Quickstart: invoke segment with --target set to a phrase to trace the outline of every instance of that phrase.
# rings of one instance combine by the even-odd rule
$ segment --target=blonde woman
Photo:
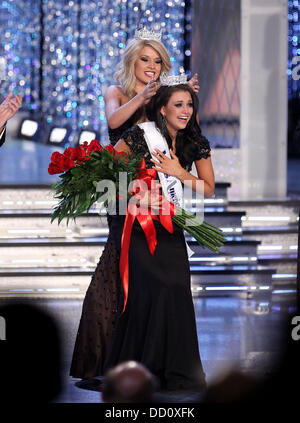
[[[110,234],[87,291],[83,304],[81,317],[76,339],[71,366],[70,375],[76,378],[83,378],[76,385],[83,388],[93,389],[100,382],[93,378],[103,375],[103,365],[110,345],[121,289],[121,281],[119,271],[119,254]],[[162,72],[169,73],[171,67],[170,58],[164,45],[157,39],[152,39],[152,32],[147,39],[135,38],[128,43],[116,72],[115,77],[119,85],[113,85],[107,88],[105,95],[106,116],[110,141],[112,145],[116,144],[126,130],[137,124],[146,121],[145,106],[154,95],[159,87],[159,78]],[[190,87],[196,92],[199,88],[197,80],[197,73],[189,82]],[[108,224],[112,218],[108,215]]]
[[[113,145],[120,139],[123,132],[136,124],[146,120],[145,110],[145,106],[152,96],[154,96],[159,86],[159,77],[164,72],[168,75],[171,67],[170,59],[166,49],[160,41],[151,39],[133,39],[128,43],[115,74],[115,78],[119,85],[111,85],[107,90],[105,94],[105,104],[106,116],[110,141]],[[188,82],[190,86],[196,93],[199,90],[197,74]]]

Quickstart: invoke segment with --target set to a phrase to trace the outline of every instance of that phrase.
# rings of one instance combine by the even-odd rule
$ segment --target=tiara
[[[149,30],[145,27],[139,30],[136,29],[134,38],[136,39],[145,40],[152,40],[161,41],[162,33],[162,31],[158,32],[154,32],[154,30]]]
[[[168,76],[164,71],[160,77],[160,82],[162,86],[171,86],[181,84],[186,84],[187,82],[187,75],[184,73],[183,73],[179,75],[172,76]]]

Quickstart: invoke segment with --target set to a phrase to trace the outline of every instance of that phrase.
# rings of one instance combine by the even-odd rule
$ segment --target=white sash
[[[171,158],[167,142],[160,132],[156,127],[154,122],[145,122],[137,125],[144,130],[145,138],[147,145],[151,155],[155,150],[157,148],[164,153],[167,157]],[[183,192],[181,183],[176,177],[157,171],[162,186],[163,192],[167,199],[172,202],[176,205],[182,208],[183,206]],[[156,158],[152,156],[154,159]]]
[[[164,153],[167,157],[171,158],[168,145],[166,139],[162,136],[161,132],[157,129],[154,122],[144,122],[137,125],[144,130],[144,134],[147,145],[151,155],[155,150],[157,148]],[[183,206],[183,191],[181,181],[176,177],[157,171],[162,187],[163,193],[168,200],[178,206],[182,208]],[[187,251],[190,258],[194,253],[186,242]],[[155,159],[157,158],[151,156]]]

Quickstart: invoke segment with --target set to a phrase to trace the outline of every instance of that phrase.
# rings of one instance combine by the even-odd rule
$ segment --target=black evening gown
[[[79,324],[72,359],[70,371],[70,375],[76,378],[87,379],[103,375],[103,365],[110,342],[112,330],[114,324],[118,301],[120,296],[121,282],[119,271],[119,253],[116,248],[110,233],[109,234],[105,247],[97,265],[83,302],[81,318]],[[117,129],[108,129],[110,144],[115,145],[125,131],[133,125],[132,117]]]
[[[139,223],[135,221],[131,236],[129,254],[129,283],[128,300],[124,314],[120,314],[123,308],[123,290],[121,296],[115,325],[113,331],[111,345],[104,366],[104,372],[119,363],[128,360],[135,360],[145,365],[156,377],[161,389],[172,390],[199,389],[205,387],[205,378],[199,354],[194,309],[190,286],[190,273],[189,264],[183,231],[174,224],[174,233],[170,234],[159,222],[155,222],[157,245],[154,255],[150,253],[144,233]],[[112,216],[110,229],[114,242],[120,254],[124,216]]]
[[[104,282],[98,269],[98,265],[84,302],[82,315],[74,351],[71,372],[74,377],[90,377],[104,374],[111,367],[124,360],[136,360],[146,365],[159,380],[161,388],[171,390],[176,389],[192,389],[205,386],[205,379],[199,353],[194,310],[190,286],[190,276],[189,265],[183,231],[175,225],[173,235],[166,231],[159,222],[155,222],[158,243],[154,255],[150,254],[145,236],[139,224],[135,222],[132,233],[129,256],[129,294],[125,313],[121,314],[123,303],[123,295],[119,273],[113,282],[108,279]],[[110,234],[107,245],[100,261],[105,265],[105,253],[109,258],[110,248],[114,251],[115,264],[119,258],[124,216],[109,216]],[[132,150],[144,156],[148,166],[151,166],[150,156],[143,136],[143,132],[138,126],[125,131],[123,137]],[[206,139],[198,141],[196,159],[209,156],[209,145]],[[103,306],[103,298],[99,302],[99,293],[103,295],[106,282],[106,302],[111,318],[108,325],[108,317],[103,323],[103,308],[101,316],[99,307]],[[110,275],[108,263],[106,263],[106,274]],[[100,277],[97,283],[97,273]]]
[[[110,233],[109,233],[106,245],[97,265],[83,302],[82,311],[74,347],[70,371],[70,375],[76,378],[87,379],[103,375],[103,365],[109,346],[120,294],[121,282],[119,271],[119,254],[113,241]],[[142,120],[145,112],[142,107],[135,114],[119,127],[114,129],[108,128],[110,143],[114,146],[120,138],[121,139],[124,132],[133,126],[135,122]]]

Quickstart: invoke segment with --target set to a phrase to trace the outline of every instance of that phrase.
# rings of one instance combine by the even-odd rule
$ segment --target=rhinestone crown
[[[181,75],[169,76],[164,72],[160,77],[160,81],[161,85],[166,86],[171,86],[181,84],[186,84],[187,82],[187,76],[185,73],[179,74]]]
[[[161,30],[160,32],[156,32],[153,30],[149,30],[145,27],[139,30],[136,29],[134,38],[136,39],[145,40],[152,40],[161,41],[162,34]]]

